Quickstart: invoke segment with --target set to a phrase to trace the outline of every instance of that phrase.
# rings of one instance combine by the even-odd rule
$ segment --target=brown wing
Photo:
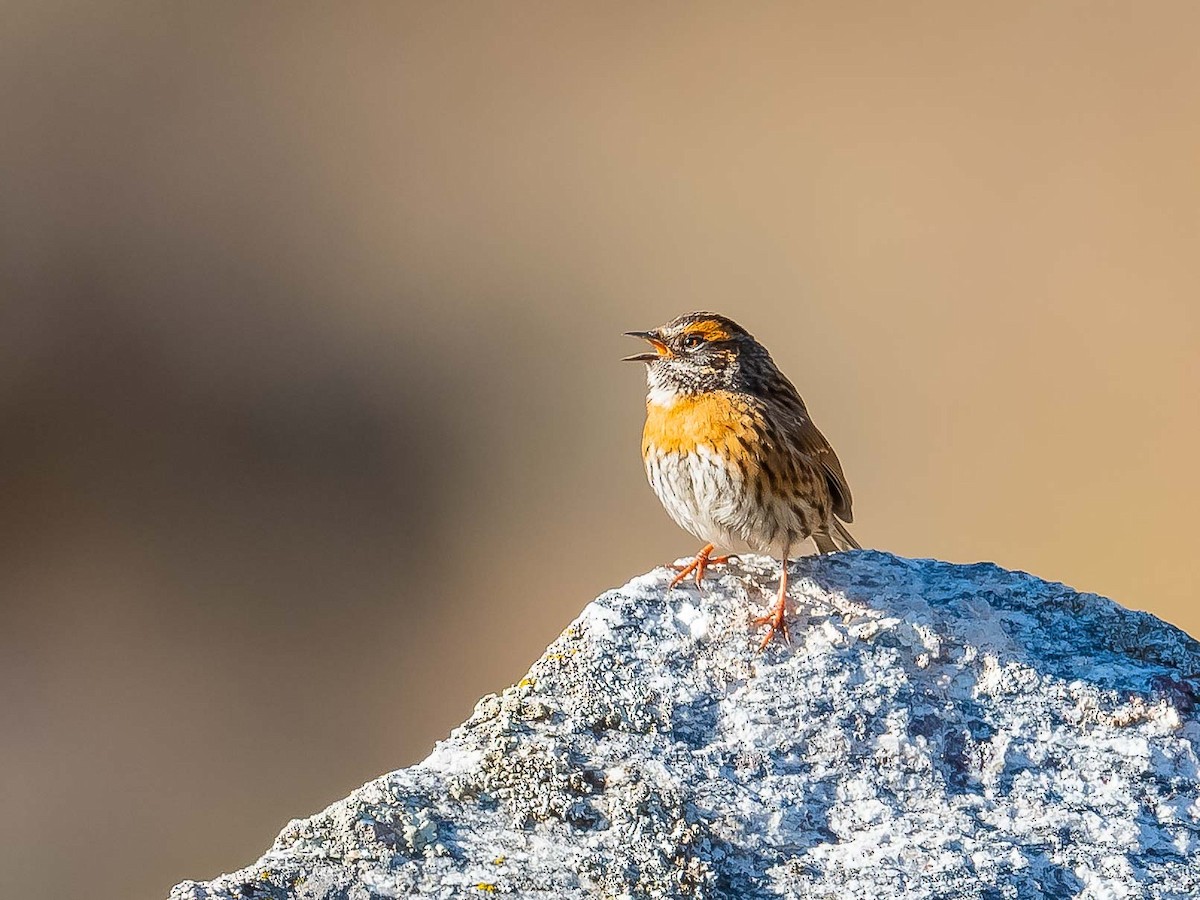
[[[847,524],[853,521],[851,493],[839,460],[826,438],[813,423],[802,398],[791,382],[768,359],[769,375],[753,387],[763,400],[768,417],[779,423],[787,433],[787,439],[799,450],[819,465],[824,475],[832,500],[834,514]]]
[[[819,464],[824,472],[833,502],[833,512],[846,523],[853,522],[852,507],[852,497],[841,464],[829,443],[805,413],[793,435],[799,449]]]

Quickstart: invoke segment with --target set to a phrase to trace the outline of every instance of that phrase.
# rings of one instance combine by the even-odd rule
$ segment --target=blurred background
[[[254,861],[289,818],[311,814],[377,774],[417,761],[487,693],[510,685],[594,594],[695,548],[645,487],[638,457],[644,373],[616,360],[638,348],[622,334],[697,308],[729,313],[768,344],[840,454],[855,493],[858,539],[901,554],[998,563],[1096,591],[1200,633],[1196,552],[1200,242],[1200,9],[1194,3],[560,3],[82,3],[4,2],[0,70],[0,895],[109,899],[164,896],[176,880],[211,877]]]

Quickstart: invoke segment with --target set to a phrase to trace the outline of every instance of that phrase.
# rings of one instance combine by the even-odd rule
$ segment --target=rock
[[[173,889],[172,900],[287,898],[354,900],[401,897],[666,898],[884,898],[1197,897],[1200,888],[1200,644],[1170,625],[1102,598],[988,564],[960,566],[869,551],[797,560],[792,566],[792,646],[776,642],[760,655],[747,618],[767,604],[775,583],[775,565],[757,556],[711,572],[705,587],[665,590],[670,571],[659,569],[597,599],[553,644],[518,685],[481,700],[472,716],[420,764],[379,778],[312,818],[291,822],[257,864],[205,884],[185,882]]]

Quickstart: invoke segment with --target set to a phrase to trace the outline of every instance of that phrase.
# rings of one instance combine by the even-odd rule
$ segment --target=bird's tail
[[[845,550],[862,548],[840,521],[832,517],[832,532],[817,532],[812,535],[819,553],[823,554]]]

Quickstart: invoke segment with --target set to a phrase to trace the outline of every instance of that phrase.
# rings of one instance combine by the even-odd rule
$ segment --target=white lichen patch
[[[262,861],[239,873],[175,888],[174,900],[389,898],[395,897],[666,898],[1179,898],[1200,896],[1200,644],[1162,622],[1100,598],[989,565],[962,566],[859,552],[799,560],[791,567],[791,645],[778,641],[761,654],[751,620],[771,601],[778,565],[758,556],[712,570],[702,590],[689,581],[668,592],[671,570],[659,569],[597,599],[566,629],[520,683],[481,700],[472,715],[421,764],[377,779],[313,818],[291,822]]]

